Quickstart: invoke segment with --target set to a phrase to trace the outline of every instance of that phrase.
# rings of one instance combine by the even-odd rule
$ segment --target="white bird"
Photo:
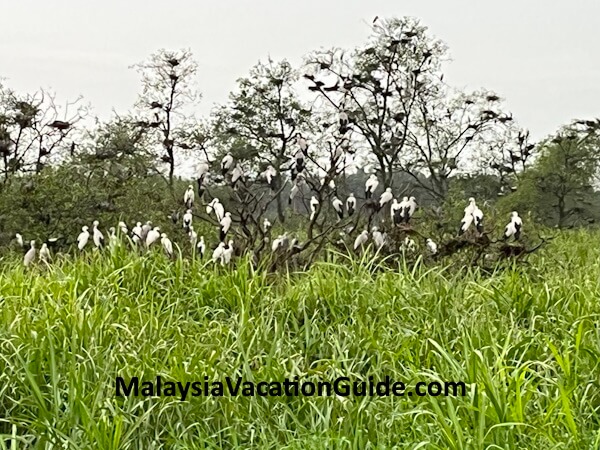
[[[16,232],[15,236],[17,243],[20,247],[24,247],[24,241],[21,234],[17,233]]]
[[[230,262],[232,258],[234,249],[233,246],[233,240],[229,240],[228,245],[224,247],[221,264],[224,265],[228,265]]]
[[[392,189],[388,187],[385,191],[381,194],[379,202],[379,207],[380,209],[393,199]]]
[[[193,206],[195,195],[193,185],[189,185],[187,189],[184,194],[184,205],[185,205],[187,209],[191,209]]]
[[[521,232],[522,226],[522,220],[516,211],[512,211],[510,222],[506,226],[504,232],[504,238],[505,240],[513,236],[515,240],[519,240]]]
[[[204,191],[204,187],[203,184],[207,174],[208,174],[209,170],[209,166],[207,162],[202,162],[198,165],[197,172],[198,195],[201,199]]]
[[[283,248],[285,243],[288,239],[286,234],[277,237],[272,243],[272,252],[276,252],[278,249]]]
[[[189,233],[192,223],[193,218],[192,211],[191,209],[188,209],[184,215],[183,218],[183,227],[185,231]]]
[[[129,231],[127,225],[122,221],[121,220],[118,224],[119,229],[122,236],[127,236]]]
[[[223,253],[225,249],[225,244],[224,242],[220,242],[213,252],[212,257],[213,264],[220,260],[222,261],[223,255]]]
[[[371,174],[370,176],[365,183],[365,198],[370,199],[377,188],[379,184],[379,180],[377,178],[375,174]]]
[[[204,236],[201,236],[200,239],[197,244],[197,250],[201,258],[204,256],[206,246],[205,248]]]
[[[141,222],[137,222],[135,226],[133,227],[132,232],[132,239],[135,244],[139,244],[142,238],[142,234],[143,234],[142,230],[142,226]]]
[[[147,248],[151,248],[149,247],[156,242],[161,236],[160,229],[159,227],[154,227],[153,229],[148,232],[146,238],[145,243]]]
[[[218,198],[214,198],[211,202],[207,207],[206,210],[208,214],[209,214],[214,211],[216,218],[219,223],[223,218],[225,213],[224,211],[224,207],[220,202]]]
[[[356,250],[363,245],[368,241],[369,234],[367,230],[363,230],[357,237],[354,242],[354,250]]]
[[[230,212],[226,212],[225,215],[220,222],[220,239],[223,243],[229,230],[231,226],[232,221]]]
[[[109,247],[112,248],[116,247],[117,243],[117,240],[116,231],[115,227],[110,227],[109,232]]]
[[[98,228],[99,223],[97,220],[93,222],[93,239],[94,245],[98,248],[103,247],[104,243],[104,236],[100,230]]]
[[[152,223],[151,221],[147,221],[142,227],[142,232],[140,236],[143,242],[144,240],[144,243],[146,239],[148,234],[153,228]]]
[[[171,240],[168,238],[166,233],[162,233],[161,236],[161,243],[163,248],[167,255],[171,258],[173,257],[173,246]]]
[[[243,176],[244,174],[243,170],[239,164],[237,164],[234,168],[232,172],[231,181],[231,185],[234,189],[239,180],[243,180]]]
[[[377,249],[381,249],[385,244],[385,238],[381,231],[379,231],[378,227],[373,227],[372,230],[372,234],[373,240]]]
[[[203,161],[199,163],[197,167],[197,176],[200,177],[204,177],[209,171],[209,166],[208,162],[204,161]]]
[[[189,235],[191,247],[194,248],[196,247],[198,237],[197,234],[194,229],[193,226],[190,226],[188,234]]]
[[[408,251],[413,252],[416,250],[416,244],[414,240],[407,236],[404,241],[403,245],[402,246],[403,249]]]
[[[346,200],[346,208],[349,216],[353,215],[356,209],[356,198],[355,198],[353,193],[352,192]]]
[[[412,217],[415,211],[416,211],[417,205],[415,197],[411,197],[405,201],[406,197],[404,197],[403,202],[404,203],[402,212],[402,216],[404,223],[408,223]]]
[[[482,211],[476,206],[473,211],[472,214],[474,223],[476,228],[479,233],[483,233],[483,220],[484,216]]]
[[[268,233],[272,226],[271,222],[266,218],[265,218],[263,222],[263,231],[265,234]]]
[[[221,162],[221,171],[223,176],[227,175],[226,174],[232,166],[234,161],[234,159],[231,153],[229,151],[224,157]]]
[[[426,245],[431,254],[437,254],[438,247],[437,246],[437,245],[431,238],[427,238],[426,241]]]
[[[396,224],[396,225],[401,223],[402,219],[403,210],[402,203],[397,201],[397,199],[393,199],[392,204],[390,208],[391,219],[392,223]]]
[[[460,225],[458,234],[459,236],[463,234],[468,230],[471,225],[473,221],[473,217],[472,213],[465,208],[465,213]]]
[[[341,220],[343,219],[343,203],[339,198],[335,197],[332,201],[332,205],[338,216],[338,219]]]
[[[82,232],[78,235],[77,239],[78,245],[78,249],[81,251],[87,244],[89,240],[90,235],[88,226],[83,226],[82,228]]]
[[[30,265],[35,259],[36,255],[35,242],[35,240],[31,240],[30,243],[30,248],[26,253],[24,256],[24,264],[26,267]]]
[[[310,202],[311,213],[310,217],[310,221],[313,221],[316,213],[317,212],[317,208],[319,204],[319,203],[318,199],[314,196],[312,196]]]
[[[40,247],[39,260],[45,263],[49,263],[51,259],[51,254],[49,249],[47,245],[47,243],[43,243],[41,249]]]
[[[270,188],[273,189],[274,187],[274,180],[277,174],[277,172],[273,166],[269,165],[261,174],[261,175],[266,181]]]
[[[464,213],[472,215],[472,214],[476,207],[476,203],[474,198],[472,197],[470,198],[469,199],[469,205],[464,209]]]

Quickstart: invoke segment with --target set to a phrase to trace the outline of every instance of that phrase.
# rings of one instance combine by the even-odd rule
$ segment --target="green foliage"
[[[77,449],[174,448],[390,448],[397,447],[447,449],[494,448],[584,449],[599,446],[600,392],[597,385],[600,368],[600,281],[600,235],[586,232],[565,233],[524,267],[512,266],[488,274],[472,269],[423,267],[384,269],[368,258],[348,264],[335,256],[307,272],[273,278],[241,262],[234,271],[207,266],[197,259],[169,261],[158,253],[139,256],[124,251],[60,260],[54,267],[24,270],[18,261],[5,260],[0,280],[0,435],[13,449],[61,447]],[[168,380],[222,379],[226,375],[257,381],[297,376],[315,381],[332,379],[343,375],[362,380],[388,375],[413,387],[418,380],[465,381],[469,387],[466,397],[381,398],[255,397],[192,398],[184,402],[171,398],[115,398],[116,375],[152,380],[157,374]]]

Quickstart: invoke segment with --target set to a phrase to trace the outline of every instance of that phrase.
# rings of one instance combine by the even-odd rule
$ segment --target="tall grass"
[[[304,273],[274,276],[255,271],[243,261],[233,270],[187,260],[168,261],[160,255],[134,256],[124,251],[61,261],[50,268],[23,269],[17,261],[3,263],[0,281],[0,448],[144,449],[273,448],[541,449],[588,449],[600,447],[600,234],[573,232],[562,236],[523,265],[512,264],[491,274],[472,269],[398,265],[395,270],[378,267],[374,260],[348,261],[337,255]],[[194,397],[182,402],[177,398],[115,397],[116,375],[187,381],[240,375],[247,380],[268,381],[296,376],[317,381],[346,376],[359,379],[391,377],[412,386],[420,380],[466,381],[469,391],[466,397],[280,397]]]

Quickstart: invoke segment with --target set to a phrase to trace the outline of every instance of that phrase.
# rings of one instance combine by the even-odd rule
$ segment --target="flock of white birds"
[[[149,249],[160,243],[165,253],[170,257],[174,256],[173,243],[165,233],[151,221],[137,222],[130,231],[126,223],[120,221],[117,228],[111,227],[108,233],[108,244],[110,248],[120,243],[120,238],[128,237],[134,247]],[[380,182],[373,173],[365,182],[365,198],[376,205],[380,212],[389,206],[390,220],[394,225],[409,224],[417,208],[416,197],[404,197],[400,202],[395,198],[391,188],[387,187],[377,200],[373,198]],[[219,224],[219,242],[212,254],[212,261],[225,266],[231,262],[234,250],[232,239],[226,240],[233,222],[231,213],[227,212],[218,198],[213,198],[206,206],[206,214],[214,216]],[[204,257],[206,247],[204,236],[199,237],[193,226],[193,210],[196,194],[193,185],[189,185],[184,194],[183,200],[186,210],[183,216],[182,224],[192,247],[200,257]],[[297,135],[299,150],[295,155],[292,170],[292,186],[289,196],[290,205],[297,195],[304,180],[304,157],[307,145],[302,135]],[[479,234],[483,233],[483,213],[476,203],[475,198],[470,198],[458,231],[461,236],[473,225]],[[105,235],[99,230],[99,221],[93,221],[91,234],[88,226],[84,226],[77,238],[77,249],[82,252],[90,242],[98,249],[105,246]],[[371,231],[371,236],[365,228],[355,239],[353,249],[356,251],[365,246],[371,237],[376,249],[382,249],[387,243],[387,236],[375,226]],[[220,163],[222,176],[231,173],[231,184],[234,188],[237,182],[244,179],[245,175],[240,165],[235,163],[232,153],[227,153]],[[352,216],[357,210],[357,200],[352,192],[346,199],[345,203],[336,196],[330,201],[339,221],[343,219],[345,214]],[[35,250],[36,241],[32,240],[23,260],[25,266],[29,266],[38,258],[41,262],[50,263],[51,255],[47,243],[43,243],[39,251]],[[512,237],[517,240],[521,237],[522,221],[517,212],[513,211],[504,231],[504,239]],[[297,244],[296,238],[290,243],[286,233],[275,238],[270,246],[274,253],[285,247],[291,248]],[[198,187],[200,196],[209,167],[205,162],[199,169]],[[261,175],[271,187],[277,173],[271,165]],[[314,220],[320,203],[315,195],[310,198],[310,221]],[[438,253],[438,245],[429,237],[426,241],[426,247],[431,254]],[[403,245],[404,250],[413,251],[417,244],[407,236]],[[263,230],[266,235],[271,228],[271,224],[266,217],[263,223]],[[17,233],[16,239],[21,248],[25,247],[23,237]]]

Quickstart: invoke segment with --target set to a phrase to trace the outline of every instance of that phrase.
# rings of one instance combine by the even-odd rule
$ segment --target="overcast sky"
[[[321,47],[351,47],[363,43],[370,30],[368,25],[375,16],[417,16],[439,38],[448,43],[453,61],[447,65],[445,81],[458,87],[492,89],[502,96],[520,124],[530,129],[535,137],[542,137],[573,118],[600,117],[600,0],[505,0],[501,2],[466,0],[304,0],[300,1],[268,0],[102,0],[3,0],[0,12],[0,77],[7,78],[7,84],[17,91],[31,91],[41,87],[52,88],[62,100],[82,95],[93,105],[95,114],[108,119],[113,108],[120,112],[128,111],[135,99],[139,88],[137,74],[128,67],[158,49],[191,48],[200,65],[198,82],[204,97],[200,113],[207,113],[214,103],[225,101],[237,78],[245,75],[253,64],[269,55],[299,63],[304,54]]]

